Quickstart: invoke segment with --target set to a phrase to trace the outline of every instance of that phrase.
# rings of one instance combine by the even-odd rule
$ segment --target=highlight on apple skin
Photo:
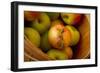
[[[78,25],[78,24],[80,21],[82,17],[82,14],[70,13],[61,13],[61,17],[64,22],[69,25]]]
[[[40,46],[43,51],[46,52],[51,49],[51,46],[48,39],[48,32],[45,32],[41,37],[41,42]]]
[[[69,46],[71,42],[71,34],[69,30],[64,27],[65,26],[58,24],[60,25],[56,25],[52,27],[51,27],[48,33],[48,38],[51,45],[55,48],[59,49],[63,49],[65,47]]]
[[[68,26],[64,26],[71,32],[71,38],[72,36],[71,41],[71,45],[69,46],[74,46],[75,45],[79,42],[80,36],[80,34],[78,30],[74,27],[70,25],[66,25]]]
[[[40,46],[40,42],[41,38],[39,34],[36,30],[29,27],[25,27],[24,29],[24,33],[31,42],[37,46],[35,47],[39,47]]]
[[[38,18],[33,21],[31,26],[35,29],[41,34],[42,34],[48,30],[50,26],[50,22],[51,23],[49,18],[47,14],[45,13],[39,13],[41,14],[37,17]]]
[[[48,51],[47,54],[51,59],[56,60],[64,60],[68,59],[68,56],[63,52],[59,50],[55,49],[52,49]]]

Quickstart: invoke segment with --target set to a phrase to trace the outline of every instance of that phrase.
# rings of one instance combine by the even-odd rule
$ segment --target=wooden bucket
[[[80,31],[81,38],[77,46],[76,45],[76,49],[74,54],[74,58],[79,59],[83,59],[91,57],[90,56],[90,15],[88,14],[86,15],[84,15],[83,20],[81,22],[79,28],[78,26],[79,33]]]
[[[85,59],[90,57],[90,24],[89,20],[90,22],[90,18],[89,14],[85,15],[84,14],[82,21],[81,21],[79,26],[76,28],[79,30],[81,38],[78,44],[78,45],[75,46],[75,49],[73,57],[75,59]],[[33,45],[32,44],[32,43],[26,40],[23,42],[26,42],[26,46],[24,43],[25,47],[32,47],[33,46],[33,48],[35,51],[35,53],[34,51],[32,55],[32,52],[30,56],[29,53],[25,53],[24,56],[24,61],[31,61],[44,60],[51,60],[45,53],[39,50],[39,48],[36,48],[33,43]],[[37,58],[33,56],[35,56],[34,52],[35,54],[37,51],[38,55],[40,52],[43,56],[42,55],[43,59],[41,58],[36,57],[39,59],[35,59]],[[32,45],[31,46],[27,46],[27,42],[28,42]],[[28,48],[25,49],[28,50]],[[29,52],[31,52],[30,50]],[[31,49],[32,51],[32,48]]]

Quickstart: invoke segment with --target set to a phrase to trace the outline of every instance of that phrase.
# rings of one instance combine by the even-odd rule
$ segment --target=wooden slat
[[[74,58],[81,59],[87,58],[89,56],[90,52],[90,24],[89,20],[90,22],[90,18],[89,14],[87,15],[85,15],[82,22],[81,21],[79,28],[78,26],[79,33],[80,31],[81,38],[77,46],[77,49],[76,49]]]
[[[24,42],[24,47],[26,52],[32,57],[38,60],[42,61],[47,60],[51,60],[48,56],[48,55],[41,51],[39,47],[38,49],[34,44],[30,42],[31,41],[27,39],[29,38],[25,37]]]
[[[30,61],[39,61],[35,58],[31,57],[28,53],[24,52],[24,60],[25,62]]]

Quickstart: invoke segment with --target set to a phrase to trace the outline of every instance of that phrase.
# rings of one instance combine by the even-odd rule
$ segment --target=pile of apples
[[[29,11],[25,11],[24,14],[24,22],[25,26],[24,33],[30,41],[34,44],[35,44],[36,47],[38,47],[52,59],[55,60],[60,60],[73,59],[73,55],[74,53],[73,49],[75,50],[73,46],[76,46],[78,43],[80,39],[80,33],[77,28],[77,27],[81,25],[79,24],[82,18],[82,15],[84,14],[68,13],[63,13],[47,12],[39,12]]]

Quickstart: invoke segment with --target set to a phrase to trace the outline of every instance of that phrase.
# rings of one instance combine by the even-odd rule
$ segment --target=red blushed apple
[[[63,49],[65,47],[69,46],[71,42],[71,34],[69,30],[67,29],[62,25],[58,24],[59,25],[54,25],[54,26],[50,28],[48,35],[48,38],[51,45],[55,48],[59,49]]]
[[[80,22],[82,15],[83,14],[70,13],[61,13],[61,16],[64,22],[69,25],[76,25]]]
[[[30,21],[32,21],[39,16],[39,12],[26,11],[24,11],[24,16],[25,20]]]

